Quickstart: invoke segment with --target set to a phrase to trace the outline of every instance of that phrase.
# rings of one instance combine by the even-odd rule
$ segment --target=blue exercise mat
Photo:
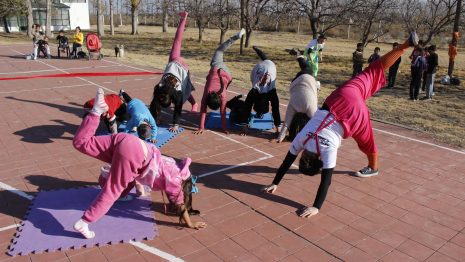
[[[250,128],[258,130],[271,130],[274,126],[273,119],[271,113],[265,113],[261,119],[256,118],[254,113],[251,123],[252,121]],[[222,129],[221,122],[221,117],[219,112],[209,112],[207,118],[205,127],[208,129]],[[231,130],[232,129],[236,130],[241,129],[241,125],[235,124],[229,120],[230,112],[226,112],[227,124],[227,128]]]
[[[177,133],[173,133],[168,131],[169,127],[165,126],[159,126],[158,129],[158,133],[156,138],[157,142],[155,143],[158,149],[165,145],[171,140],[178,135],[184,131],[184,128],[180,127]],[[125,123],[121,123],[118,127],[118,132],[124,132],[126,124]],[[110,135],[108,134],[110,133],[107,132],[103,133],[97,133],[97,135]]]

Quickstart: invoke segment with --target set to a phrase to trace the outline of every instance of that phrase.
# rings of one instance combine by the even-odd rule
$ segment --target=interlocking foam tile
[[[157,140],[156,144],[157,148],[160,148],[166,144],[175,137],[180,134],[184,131],[184,130],[185,129],[180,127],[177,133],[173,133],[168,130],[168,127],[164,126],[159,126],[158,128],[158,132],[156,140]]]
[[[40,253],[45,251],[49,252],[86,247],[101,246],[110,244],[151,239],[158,235],[158,231],[154,222],[154,212],[150,209],[151,201],[150,196],[138,198],[134,197],[133,201],[123,202],[117,201],[106,215],[98,221],[90,225],[90,229],[96,232],[95,239],[84,239],[80,233],[74,231],[73,225],[82,215],[84,210],[86,210],[101,190],[96,187],[79,188],[39,192],[32,202],[25,220],[21,223],[7,253],[12,256],[19,255],[26,255],[30,253]]]
[[[158,134],[156,140],[157,140],[156,144],[157,148],[160,148],[165,145],[171,140],[178,135],[184,131],[184,128],[180,127],[177,133],[173,133],[168,131],[169,127],[165,126],[159,126],[158,129]],[[119,132],[123,132],[125,128],[125,124],[123,123],[119,125],[118,130]],[[97,132],[96,135],[110,135],[110,133],[106,132]]]
[[[273,128],[274,127],[272,115],[270,113],[266,113],[268,114],[263,115],[262,119],[260,119],[253,117],[252,119],[252,123],[250,127],[250,128],[260,130],[268,130]],[[221,117],[219,112],[209,112],[207,117],[206,124],[206,128],[211,129],[221,129]],[[241,128],[241,126],[236,124],[232,124],[229,120],[229,112],[226,113],[227,123],[227,128],[237,130]]]

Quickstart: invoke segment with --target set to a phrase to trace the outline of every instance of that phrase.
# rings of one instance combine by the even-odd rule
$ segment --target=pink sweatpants
[[[139,138],[133,135],[125,133],[120,133],[109,136],[95,136],[95,132],[100,122],[100,117],[90,112],[84,119],[73,140],[74,147],[79,151],[85,154],[105,162],[111,164],[111,167],[107,181],[99,194],[88,209],[84,212],[83,219],[87,222],[95,222],[108,212],[112,205],[131,184],[138,175],[140,171],[147,165],[144,160],[144,153]]]
[[[172,46],[169,58],[169,62],[175,61],[182,65],[186,70],[188,70],[188,66],[187,64],[181,56],[181,49],[183,37],[184,32],[187,18],[181,18],[180,24],[178,26]]]

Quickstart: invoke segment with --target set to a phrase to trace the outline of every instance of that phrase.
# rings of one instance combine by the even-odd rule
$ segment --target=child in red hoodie
[[[194,134],[202,134],[205,127],[205,121],[207,109],[207,106],[214,111],[220,108],[220,111],[223,131],[227,134],[226,115],[227,89],[232,80],[231,74],[228,68],[224,62],[224,53],[235,41],[239,39],[245,34],[245,30],[243,28],[242,30],[220,45],[216,50],[211,61],[211,68],[207,77],[201,104],[200,128]]]

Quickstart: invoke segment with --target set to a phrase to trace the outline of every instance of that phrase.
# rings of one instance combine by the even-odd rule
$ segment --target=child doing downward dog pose
[[[121,122],[126,121],[130,118],[129,114],[127,113],[126,106],[118,95],[114,94],[104,96],[105,101],[108,106],[108,111],[101,114],[101,118],[104,122],[107,128],[110,133],[115,134],[118,132],[117,122]],[[91,111],[94,105],[94,98],[84,103],[84,110],[87,112],[84,114],[84,118]]]
[[[132,133],[136,132],[140,139],[150,142],[155,143],[158,131],[158,128],[155,120],[146,106],[141,100],[137,99],[132,99],[124,90],[120,90],[120,95],[123,100],[127,105],[127,110],[129,115],[131,116],[126,125],[125,130],[126,133]]]
[[[189,195],[185,194],[183,189],[190,184],[191,174],[189,170],[190,157],[177,164],[172,158],[162,156],[156,146],[127,133],[120,133],[107,136],[94,136],[95,132],[98,126],[101,114],[109,110],[104,98],[103,91],[100,87],[97,92],[93,109],[84,119],[73,140],[73,145],[78,151],[107,163],[111,164],[106,180],[100,193],[78,221],[74,224],[74,229],[79,232],[86,238],[95,238],[95,233],[89,230],[89,224],[96,221],[106,214],[116,200],[136,181],[155,190],[164,190],[170,201],[176,205],[180,214],[180,220],[186,223],[187,227],[198,229],[204,228],[206,224],[202,222],[193,223],[190,219],[186,205]]]
[[[295,137],[313,116],[317,110],[318,96],[317,98],[318,87],[318,83],[312,75],[312,71],[311,67],[303,56],[299,56],[297,60],[301,69],[292,82],[289,88],[290,98],[287,108],[284,123],[280,131],[277,141],[279,143],[283,141],[289,129],[289,139],[292,141]]]
[[[184,104],[188,99],[192,106],[192,111],[196,112],[198,106],[194,98],[190,93],[195,89],[190,79],[188,66],[181,56],[181,45],[188,13],[186,12],[180,12],[181,19],[173,43],[168,63],[165,69],[164,74],[160,82],[155,87],[152,101],[150,105],[150,111],[159,125],[160,121],[161,107],[168,108],[173,102],[174,106],[174,112],[172,125],[169,130],[172,132],[178,132],[179,124],[183,103]]]
[[[271,102],[272,114],[276,131],[279,132],[279,127],[281,123],[279,104],[279,100],[276,89],[276,77],[277,73],[275,64],[270,60],[268,58],[265,53],[255,46],[253,48],[261,60],[252,70],[251,75],[252,88],[247,95],[245,102],[246,110],[250,116],[251,115],[252,107],[256,112],[256,118],[260,118],[269,111],[269,106]],[[245,135],[248,130],[245,124],[242,135]]]
[[[211,67],[208,75],[201,103],[200,127],[194,134],[202,134],[205,128],[205,121],[207,109],[207,105],[210,109],[215,110],[220,109],[221,118],[223,131],[227,133],[226,113],[227,93],[227,89],[232,81],[232,77],[229,69],[224,62],[224,53],[234,42],[242,37],[245,33],[245,29],[242,30],[220,45],[216,50],[211,61]]]
[[[360,148],[368,157],[368,166],[355,174],[360,177],[370,177],[378,174],[378,158],[377,149],[370,120],[369,109],[364,102],[378,91],[385,83],[384,70],[389,69],[403,53],[405,49],[418,44],[418,37],[414,31],[407,41],[396,49],[392,50],[370,65],[360,74],[346,82],[330,94],[325,101],[321,109],[317,111],[313,117],[293,141],[289,151],[277,172],[272,184],[263,188],[264,192],[274,193],[279,183],[301,151],[303,151],[298,168],[303,174],[312,176],[317,174],[322,167],[321,180],[313,206],[300,209],[296,212],[302,217],[309,217],[317,214],[321,208],[324,201],[330,184],[333,171],[336,165],[337,151],[341,144],[343,138],[353,137]]]

